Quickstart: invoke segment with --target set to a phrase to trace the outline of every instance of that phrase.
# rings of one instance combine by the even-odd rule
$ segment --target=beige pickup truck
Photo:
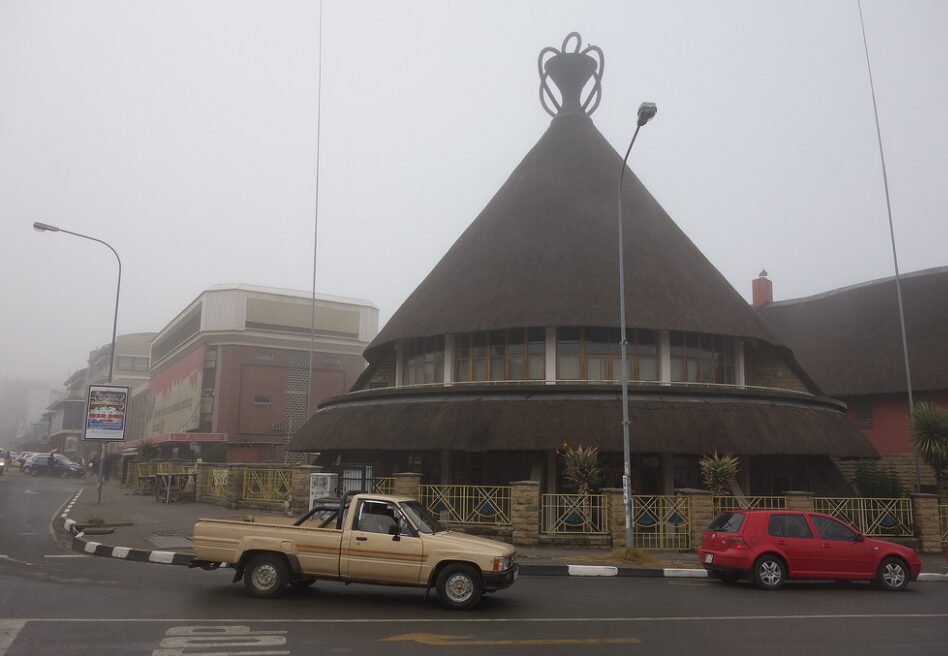
[[[484,593],[509,587],[518,577],[513,546],[445,529],[418,501],[407,497],[349,493],[341,499],[320,499],[312,510],[295,520],[291,518],[248,516],[199,520],[193,530],[193,566],[212,570],[224,565],[236,568],[235,582],[243,578],[247,590],[256,597],[272,598],[281,594],[287,586],[307,586],[321,580],[407,586],[436,590],[440,603],[450,609],[471,609]]]

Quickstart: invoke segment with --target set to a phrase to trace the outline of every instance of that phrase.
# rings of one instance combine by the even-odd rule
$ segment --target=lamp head
[[[34,230],[41,232],[49,231],[52,232],[57,232],[61,230],[59,228],[51,225],[39,222],[34,222],[33,225]]]
[[[639,127],[643,126],[657,114],[657,107],[655,103],[649,102],[643,102],[638,109],[638,119],[637,124]]]

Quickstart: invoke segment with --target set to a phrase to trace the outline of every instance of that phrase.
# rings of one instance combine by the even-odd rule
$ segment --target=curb
[[[65,509],[60,516],[62,523],[62,529],[67,533],[72,535],[71,548],[75,551],[93,556],[113,558],[138,562],[184,566],[189,566],[195,557],[190,554],[158,550],[148,550],[109,545],[87,540],[83,533],[75,533],[76,521],[67,517],[83,491],[79,490],[67,503]]]
[[[587,577],[628,577],[651,578],[707,578],[709,574],[703,569],[663,568],[645,568],[579,565],[529,565],[519,564],[519,573],[524,576],[564,576]]]

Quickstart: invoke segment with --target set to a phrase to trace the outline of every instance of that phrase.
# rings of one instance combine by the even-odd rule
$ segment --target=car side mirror
[[[859,542],[864,542],[866,538],[862,535],[857,533],[856,535],[855,533],[854,541],[858,543]]]
[[[389,526],[388,533],[393,536],[393,541],[400,541],[400,534],[399,527],[397,521],[390,527]]]

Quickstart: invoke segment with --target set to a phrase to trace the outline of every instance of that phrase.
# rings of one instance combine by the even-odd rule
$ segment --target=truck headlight
[[[492,568],[494,572],[498,572],[508,570],[512,565],[514,560],[513,556],[504,556],[506,557],[495,558],[493,561],[493,566]]]

